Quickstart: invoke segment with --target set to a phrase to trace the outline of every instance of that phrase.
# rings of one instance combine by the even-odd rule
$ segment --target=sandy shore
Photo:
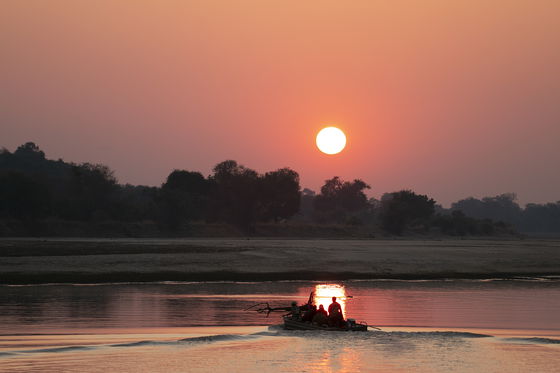
[[[50,283],[56,282],[71,283],[158,281],[204,281],[321,280],[370,279],[507,278],[522,276],[560,276],[560,240],[438,240],[431,241],[409,240],[284,240],[204,239],[81,239],[32,240],[28,239],[1,239],[0,244],[0,284]]]

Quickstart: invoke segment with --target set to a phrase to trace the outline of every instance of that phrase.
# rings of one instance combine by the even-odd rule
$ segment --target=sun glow
[[[337,298],[337,302],[341,305],[342,313],[345,318],[346,299],[346,295],[344,286],[340,285],[332,284],[326,284],[324,285],[316,285],[315,289],[315,293],[314,300],[317,307],[322,304],[325,309],[327,310],[332,301],[333,296]]]
[[[346,137],[343,131],[335,127],[325,127],[317,134],[316,141],[317,146],[323,153],[332,155],[341,152],[345,148],[346,144]]]

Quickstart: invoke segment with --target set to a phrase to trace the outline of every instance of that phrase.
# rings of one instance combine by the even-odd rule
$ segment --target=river
[[[389,281],[350,281],[338,283],[290,282],[237,283],[233,282],[58,285],[0,286],[0,371],[13,372],[217,372],[503,372],[557,372],[560,365],[560,283],[557,279],[532,279],[515,280]],[[329,304],[332,296],[337,296],[346,316],[376,327],[367,332],[337,333],[309,331],[287,331],[279,327],[282,313],[263,314],[244,310],[257,303],[268,302],[273,307],[306,302],[311,291],[315,292],[317,303]]]

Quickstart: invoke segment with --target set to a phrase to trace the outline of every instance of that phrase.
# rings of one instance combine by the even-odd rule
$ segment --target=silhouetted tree
[[[382,197],[381,218],[384,229],[393,234],[401,235],[404,229],[409,225],[414,223],[427,225],[429,219],[434,213],[435,201],[425,195],[419,195],[409,190],[402,191],[386,194]]]
[[[16,156],[24,158],[26,157],[32,160],[41,160],[45,159],[45,154],[34,142],[28,142],[18,147],[14,153]]]
[[[266,221],[271,219],[277,221],[280,219],[286,219],[291,217],[299,211],[301,197],[299,179],[298,173],[288,168],[283,168],[276,171],[268,172],[261,178],[261,191],[260,195],[261,199],[260,203],[261,207],[261,219]]]
[[[71,164],[70,176],[68,184],[68,191],[69,193],[65,207],[64,216],[78,220],[105,219],[111,217],[112,204],[114,201],[116,191],[118,190],[117,181],[113,173],[106,165],[84,163],[79,165],[75,164]]]
[[[357,179],[351,182],[341,180],[339,177],[333,177],[332,179],[326,180],[321,189],[321,193],[314,198],[314,208],[316,220],[320,222],[346,222],[350,216],[368,208],[368,202],[367,197],[363,191],[371,187],[361,180]]]
[[[300,208],[295,218],[299,220],[310,221],[313,219],[314,213],[314,201],[316,194],[313,190],[306,188],[305,187],[301,193]]]
[[[528,204],[523,212],[520,227],[524,232],[549,233],[560,233],[560,201],[555,203],[539,204]]]
[[[29,142],[20,146],[13,154],[5,149],[0,153],[0,170],[10,170],[20,172],[28,176],[35,178],[40,177],[45,181],[62,177],[65,172],[68,172],[70,166],[62,162],[53,161],[45,159],[45,154],[35,143]]]
[[[48,212],[49,198],[47,189],[42,185],[36,182],[31,178],[19,172],[8,171],[0,173],[0,211],[9,216],[20,219],[36,219],[44,215]]]
[[[43,185],[35,181],[31,178],[21,173],[12,171],[0,172],[0,216],[15,218],[22,221],[29,234],[36,235],[39,229],[38,220],[47,215],[49,208],[50,198],[47,188]]]
[[[256,222],[261,190],[259,176],[255,171],[245,167],[232,160],[227,160],[216,165],[213,170],[213,174],[209,178],[212,184],[212,205],[209,212],[210,218],[225,221],[239,227],[244,233],[250,233],[254,231],[254,223]]]
[[[158,195],[160,188],[156,187],[142,186],[138,186],[127,184],[119,186],[117,195],[115,199],[114,211],[114,215],[118,220],[129,221],[155,221],[160,217],[158,214]]]
[[[173,230],[178,228],[182,223],[203,217],[208,191],[208,181],[198,172],[193,172],[181,170],[174,170],[167,178],[166,182],[162,185],[160,195],[160,210],[161,218],[168,228]]]
[[[451,209],[454,210],[459,210],[468,216],[480,219],[491,219],[497,221],[501,221],[516,225],[520,225],[522,210],[516,202],[516,195],[513,193],[506,193],[493,197],[484,197],[481,201],[472,197],[458,201],[452,204]]]

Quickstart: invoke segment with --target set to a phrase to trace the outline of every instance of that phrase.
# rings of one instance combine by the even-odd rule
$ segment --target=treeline
[[[460,211],[452,211],[444,209],[433,199],[409,190],[405,190],[384,194],[379,201],[374,198],[367,200],[363,190],[371,188],[362,181],[344,182],[337,177],[327,181],[322,188],[320,195],[315,195],[311,190],[304,190],[302,200],[302,214],[309,216],[311,220],[324,223],[332,223],[356,225],[366,225],[379,228],[383,232],[395,235],[411,234],[424,235],[428,234],[458,236],[472,235],[476,236],[511,235],[516,233],[512,226],[506,223],[485,218],[480,219],[467,216]]]
[[[368,199],[365,192],[371,187],[362,180],[344,181],[337,177],[327,180],[318,194],[308,189],[301,190],[298,173],[288,167],[260,174],[232,160],[227,160],[216,165],[207,177],[198,172],[183,170],[173,170],[160,187],[121,185],[107,166],[87,163],[78,164],[48,159],[35,143],[25,143],[12,153],[6,149],[0,150],[0,220],[17,220],[23,224],[28,234],[46,234],[41,230],[42,222],[49,220],[75,221],[87,224],[91,222],[155,222],[163,234],[188,230],[193,223],[224,223],[235,227],[245,234],[253,234],[257,223],[270,222],[295,224],[336,225],[359,227],[368,232],[395,235],[414,234],[478,235],[512,234],[515,226],[527,231],[541,232],[544,226],[550,232],[559,232],[558,204],[529,205],[523,210],[516,205],[512,196],[509,204],[500,204],[500,214],[490,202],[494,199],[475,200],[471,198],[457,202],[448,210],[441,208],[432,198],[406,190],[384,194],[380,200]],[[514,203],[522,216],[531,217],[533,223],[529,223],[513,213],[505,211]]]
[[[507,193],[492,197],[485,197],[481,199],[477,199],[472,197],[453,203],[450,210],[455,212],[459,211],[468,216],[480,219],[489,219],[506,222],[522,232],[548,234],[560,234],[560,201],[553,203],[540,204],[530,203],[523,208],[516,202],[516,195],[513,193]]]
[[[86,163],[78,164],[46,159],[44,153],[33,143],[25,143],[12,154],[4,148],[0,153],[0,217],[22,220],[31,231],[38,230],[41,219],[52,218],[75,221],[157,221],[163,230],[176,230],[191,221],[224,222],[234,225],[246,233],[252,233],[256,221],[276,221],[289,218],[298,212],[300,204],[299,175],[293,170],[285,168],[262,175],[231,160],[221,162],[215,166],[211,175],[206,178],[198,172],[176,170],[171,173],[161,187],[119,185],[112,171],[104,165]]]

